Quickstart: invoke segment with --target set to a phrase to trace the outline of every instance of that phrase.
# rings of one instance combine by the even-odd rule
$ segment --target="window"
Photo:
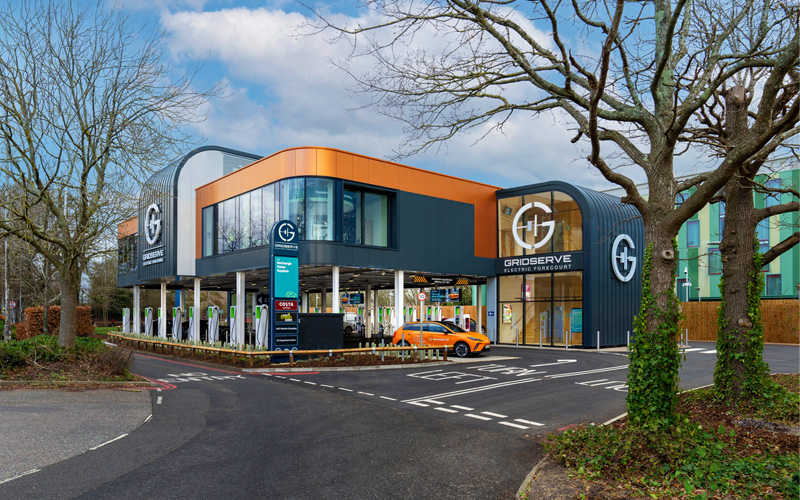
[[[362,200],[362,193],[351,189],[346,189],[343,191],[342,222],[342,242],[348,244],[360,245],[362,241],[362,212],[361,208]]]
[[[307,230],[305,240],[333,241],[335,236],[335,188],[334,181],[329,179],[313,178],[308,178],[306,184],[306,218]]]
[[[248,164],[253,162],[254,160],[238,156],[232,155],[227,153],[223,153],[223,175],[226,175]]]
[[[722,267],[721,256],[719,248],[708,248],[708,259],[709,275],[718,275],[722,274]]]
[[[202,243],[202,257],[210,256],[214,254],[214,212],[215,206],[210,206],[208,207],[204,207],[202,213],[202,226],[203,230]]]
[[[249,248],[251,244],[251,193],[247,192],[237,197],[237,208],[238,212],[236,224],[237,230],[239,234],[239,241],[236,250]]]
[[[726,207],[724,202],[719,202],[718,207],[719,205],[719,240],[721,241],[723,237]]]
[[[675,203],[675,207],[678,208],[679,207],[688,199],[689,195],[688,193],[681,192],[676,195]]]
[[[582,250],[583,239],[582,214],[576,201],[567,194],[559,191],[547,191],[515,197],[499,199],[497,208],[499,236],[499,251],[500,257],[551,253]],[[520,214],[520,209],[529,204],[533,205]],[[537,203],[548,207],[543,210]],[[515,218],[517,218],[517,225],[513,227]]]
[[[280,212],[279,216],[281,220],[288,220],[295,223],[299,229],[300,239],[306,239],[305,226],[305,178],[294,178],[280,181]]]
[[[137,271],[137,261],[138,257],[137,252],[137,234],[126,236],[118,239],[118,274],[125,274]]]
[[[276,204],[276,200],[275,191],[278,183],[273,183],[261,188],[263,222],[264,240],[265,245],[269,244],[270,232],[274,223],[278,220],[279,208]]]
[[[687,246],[691,248],[694,247],[699,247],[699,221],[689,221],[687,224]]]
[[[364,219],[364,244],[368,245],[385,247],[388,246],[389,240],[388,224],[389,216],[388,196],[381,194],[365,192],[363,205]]]
[[[766,296],[778,296],[782,295],[782,290],[781,275],[775,274],[777,275],[770,275],[766,276]]]
[[[265,245],[265,241],[262,199],[262,189],[256,189],[250,193],[250,244],[252,247],[256,247]]]
[[[770,207],[775,206],[780,204],[780,199],[781,193],[776,193],[774,192],[765,194],[765,206]],[[774,190],[781,189],[781,179],[772,179],[767,181],[765,185],[767,189]]]
[[[758,250],[762,255],[767,253],[769,251],[770,247],[769,243],[767,240],[766,242],[760,241],[759,244],[759,250]],[[761,272],[769,272],[769,264],[766,264],[762,267]]]

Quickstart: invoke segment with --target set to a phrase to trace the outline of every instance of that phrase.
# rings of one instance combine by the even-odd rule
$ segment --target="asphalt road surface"
[[[542,447],[530,437],[585,422],[603,422],[625,412],[627,357],[625,353],[574,350],[494,348],[490,354],[445,366],[377,371],[246,374],[144,355],[136,355],[135,372],[158,381],[162,389],[152,390],[153,415],[135,431],[93,450],[0,485],[0,499],[49,498],[121,499],[166,498],[333,498],[444,498],[473,499],[512,498],[532,466],[543,456]],[[680,384],[686,390],[711,383],[715,358],[713,343],[694,343],[685,353]],[[765,356],[773,373],[798,371],[798,346],[765,346]]]

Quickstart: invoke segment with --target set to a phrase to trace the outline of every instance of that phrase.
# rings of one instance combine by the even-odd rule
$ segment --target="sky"
[[[203,64],[196,82],[198,86],[222,84],[224,96],[210,100],[202,111],[208,119],[194,126],[204,145],[217,145],[266,156],[286,148],[305,146],[331,147],[506,188],[556,180],[596,189],[613,188],[586,160],[586,144],[573,145],[570,140],[576,135],[569,121],[555,113],[514,115],[500,132],[484,127],[454,138],[440,148],[400,159],[395,156],[406,137],[401,122],[377,113],[369,104],[370,96],[353,92],[354,80],[333,63],[351,54],[352,47],[346,43],[330,43],[330,35],[301,35],[312,14],[298,3],[289,1],[124,0],[122,5],[139,21],[150,27],[164,29],[166,61],[178,69]],[[350,8],[350,1],[326,6],[337,21],[349,22],[370,15]],[[354,62],[353,71],[368,71],[371,61],[361,59]]]

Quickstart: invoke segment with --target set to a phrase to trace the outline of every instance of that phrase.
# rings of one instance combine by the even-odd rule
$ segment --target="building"
[[[309,312],[309,297],[317,294],[336,311],[340,310],[342,291],[365,297],[365,310],[373,311],[375,290],[393,290],[394,306],[386,324],[391,329],[414,317],[404,299],[406,288],[439,289],[457,285],[475,285],[480,309],[485,296],[486,315],[475,318],[492,340],[505,344],[591,347],[624,345],[640,300],[643,229],[634,209],[613,196],[558,181],[505,189],[334,149],[307,147],[284,150],[264,158],[220,147],[204,147],[187,154],[181,161],[153,174],[141,193],[137,216],[119,225],[120,286],[134,288],[133,330],[141,333],[140,289],[160,288],[162,311],[167,311],[167,290],[195,289],[193,309],[200,312],[200,290],[228,291],[233,305],[244,304],[244,317],[249,318],[257,304],[264,304],[269,283],[269,233],[275,221],[293,221],[299,232],[299,283],[301,312]],[[367,335],[376,331],[377,310],[368,322]]]

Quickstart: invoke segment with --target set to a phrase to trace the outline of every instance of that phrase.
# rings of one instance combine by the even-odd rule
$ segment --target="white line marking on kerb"
[[[498,422],[499,424],[508,426],[520,429],[527,429],[528,427],[526,426],[513,423],[509,422]]]
[[[90,452],[96,450],[101,447],[106,445],[123,438],[129,434],[125,433],[124,434],[105,442],[92,448],[90,448]]]
[[[483,411],[482,414],[497,418],[506,418],[509,416],[486,411]]]
[[[150,421],[152,419],[153,415],[151,414],[145,419],[144,423],[146,423]]]
[[[27,475],[32,474],[39,471],[41,469],[34,469],[27,471],[20,474],[16,476],[0,481],[0,484],[3,484],[9,482]]]

